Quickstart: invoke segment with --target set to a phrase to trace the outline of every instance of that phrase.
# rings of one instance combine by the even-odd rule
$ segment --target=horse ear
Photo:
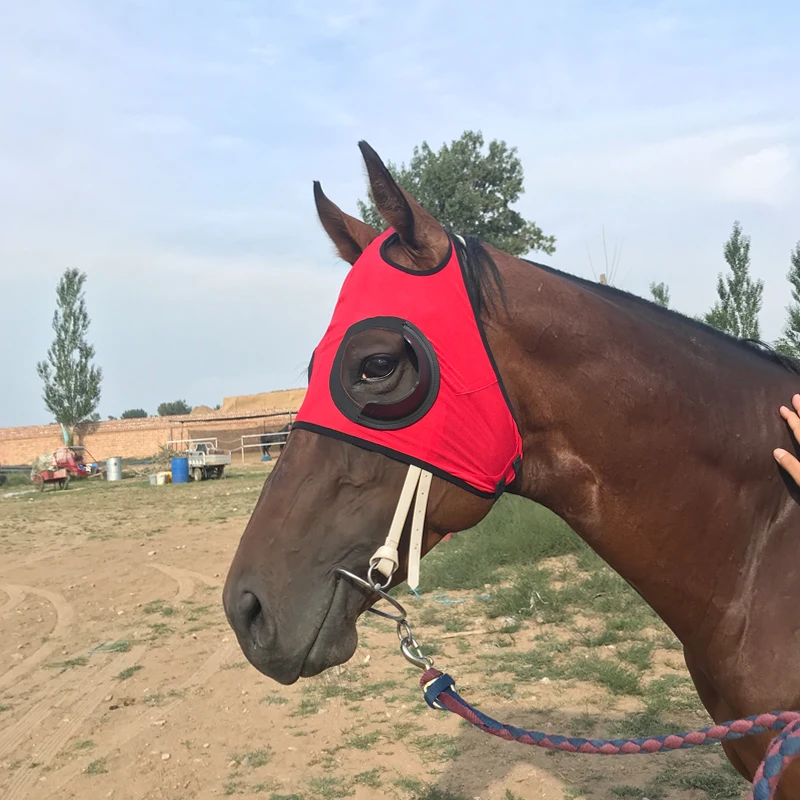
[[[323,227],[333,242],[342,259],[353,265],[370,243],[380,234],[370,226],[354,217],[346,214],[325,195],[319,182],[314,181],[314,196],[318,215]]]
[[[442,226],[403,189],[396,182],[378,155],[366,141],[360,141],[359,146],[367,168],[373,198],[378,211],[397,233],[400,240],[391,253],[392,258],[403,266],[423,271],[437,267],[447,255],[450,248],[449,238]]]

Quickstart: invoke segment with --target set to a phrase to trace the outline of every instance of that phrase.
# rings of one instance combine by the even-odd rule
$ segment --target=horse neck
[[[792,503],[771,455],[773,447],[790,445],[776,408],[796,391],[797,377],[744,347],[673,315],[514,260],[500,266],[509,300],[509,325],[505,327],[500,317],[488,324],[489,338],[518,420],[524,445],[523,473],[516,491],[556,512],[611,566],[638,590],[683,642],[715,619],[740,590],[739,582],[756,543],[766,541],[775,518],[795,513],[786,505]]]

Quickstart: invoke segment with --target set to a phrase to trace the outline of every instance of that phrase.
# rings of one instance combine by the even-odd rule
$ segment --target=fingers
[[[779,448],[774,451],[774,457],[779,464],[790,476],[796,483],[800,484],[800,461],[785,450]]]
[[[796,440],[800,443],[800,394],[795,394],[792,400],[793,409],[781,405],[780,414],[788,424],[794,435]]]

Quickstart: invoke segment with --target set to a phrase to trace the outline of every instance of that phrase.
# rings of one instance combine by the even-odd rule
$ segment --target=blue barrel
[[[187,457],[173,457],[171,463],[172,483],[188,483],[189,479],[189,463]]]

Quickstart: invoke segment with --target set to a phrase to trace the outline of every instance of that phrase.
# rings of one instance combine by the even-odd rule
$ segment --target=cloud
[[[797,153],[784,143],[765,147],[755,152],[749,153],[735,160],[724,169],[720,177],[720,190],[724,198],[731,202],[737,201],[777,206],[781,206],[787,199],[790,185],[796,185]]]

